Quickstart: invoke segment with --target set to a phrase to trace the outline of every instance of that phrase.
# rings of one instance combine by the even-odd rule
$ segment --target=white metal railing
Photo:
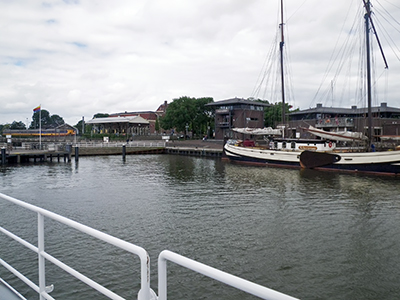
[[[45,260],[48,260],[65,271],[111,299],[124,300],[122,297],[104,287],[45,252],[44,223],[44,217],[49,218],[108,243],[133,254],[139,256],[141,267],[141,288],[138,294],[138,300],[167,300],[167,261],[169,261],[213,279],[263,299],[274,300],[293,300],[297,299],[230,274],[198,262],[167,250],[161,252],[158,259],[158,287],[159,297],[150,287],[150,259],[145,249],[109,235],[59,215],[33,205],[0,193],[0,198],[30,210],[38,214],[38,247],[35,246],[14,234],[1,226],[0,231],[1,232],[38,254],[39,280],[39,285],[37,285],[17,270],[0,258],[0,264],[2,265],[34,290],[40,295],[40,300],[55,300],[48,294],[53,290],[53,286],[46,286],[45,271]]]
[[[129,147],[165,147],[166,143],[165,141],[131,141],[127,143],[125,142],[119,142],[99,143],[87,143],[85,142],[77,143],[76,146],[84,148],[101,148],[120,147],[124,146]]]
[[[158,289],[159,295],[158,300],[167,300],[167,261],[170,261],[208,277],[226,284],[263,299],[276,300],[293,300],[297,299],[265,287],[217,269],[167,250],[165,250],[160,253],[158,260]]]
[[[140,247],[109,235],[79,223],[59,215],[38,207],[16,199],[0,193],[0,197],[8,201],[32,211],[38,213],[38,247],[33,245],[17,236],[0,226],[0,231],[38,254],[39,266],[39,285],[37,285],[0,258],[0,263],[12,273],[19,278],[39,294],[41,300],[46,299],[54,299],[48,293],[52,289],[46,288],[45,281],[45,259],[51,262],[70,274],[111,299],[116,299],[120,300],[125,299],[102,286],[79,272],[68,266],[44,251],[44,216],[54,220],[115,246],[133,254],[139,255],[141,266],[141,289],[138,298],[140,300],[149,300],[151,295],[150,286],[150,259],[146,251]]]

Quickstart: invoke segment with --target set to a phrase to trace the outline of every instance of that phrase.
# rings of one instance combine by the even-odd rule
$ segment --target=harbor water
[[[215,159],[169,155],[137,155],[126,157],[125,161],[119,156],[80,157],[79,162],[41,163],[0,167],[0,192],[49,210],[142,247],[148,251],[151,259],[151,287],[157,292],[157,257],[162,250],[167,249],[219,269],[300,299],[400,299],[400,206],[399,179],[390,177],[372,177],[312,171],[241,166]],[[46,251],[94,280],[128,299],[136,299],[140,284],[139,258],[124,253],[109,245],[93,240],[46,218],[45,223]],[[168,263],[168,299],[258,299],[173,264]],[[54,284],[54,291],[50,294],[56,299],[107,299],[47,261],[46,266],[46,284]],[[0,224],[6,228],[35,244],[37,240],[37,215],[0,200]],[[32,280],[37,282],[37,255],[1,234],[0,239],[0,257],[6,260]],[[38,295],[0,266],[0,275],[29,299],[38,299]]]

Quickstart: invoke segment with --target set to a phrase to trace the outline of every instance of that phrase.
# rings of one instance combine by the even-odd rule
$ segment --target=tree
[[[81,124],[83,123],[83,120],[81,120],[73,127],[77,128],[81,136],[82,135],[87,135],[91,136],[90,135],[93,125],[84,123],[85,124]],[[83,128],[84,128],[84,132],[82,132],[82,125],[84,125]]]
[[[196,99],[196,115],[193,121],[193,133],[198,135],[202,135],[206,134],[209,135],[208,129],[213,121],[214,120],[214,116],[213,114],[214,110],[210,107],[206,106],[206,104],[213,102],[213,98],[209,97],[202,97],[204,98],[200,98]]]
[[[34,112],[32,117],[32,121],[29,127],[31,129],[37,129],[40,127],[39,118],[41,118],[41,127],[44,128],[54,128],[59,126],[65,123],[63,119],[63,118],[58,115],[50,115],[50,113],[46,110],[43,109],[39,112]]]
[[[93,118],[93,119],[96,118],[102,118],[109,117],[109,114],[105,113],[98,113],[94,115]]]
[[[165,129],[171,129],[175,128],[177,131],[182,132],[186,130],[186,126],[190,125],[196,114],[195,109],[195,98],[191,98],[186,96],[173,100],[173,102],[169,104],[166,112],[165,116],[161,118],[160,123],[161,127]]]
[[[21,121],[17,122],[18,121],[15,121],[11,124],[10,129],[19,130],[24,130],[26,129],[26,125]]]
[[[155,132],[158,133],[160,129],[160,126],[158,117],[157,116],[155,123]]]
[[[55,114],[50,117],[52,126],[57,127],[65,123],[62,117],[59,117],[61,116]]]
[[[46,110],[43,109],[39,112],[34,112],[32,117],[32,121],[29,127],[31,129],[37,129],[41,126],[42,128],[46,128],[51,122],[51,120],[49,112]],[[39,118],[41,118],[41,123],[40,125]]]
[[[264,112],[264,125],[267,127],[271,127],[275,128],[281,121],[282,123],[282,102],[278,102],[278,103],[273,104],[272,103],[270,107],[265,107]],[[285,103],[286,111],[286,115],[288,115],[292,106],[287,103]]]
[[[0,133],[3,134],[3,130],[8,129],[9,129],[10,125],[11,124],[3,124],[5,125],[1,124],[0,125]]]
[[[163,129],[175,129],[179,132],[183,132],[187,133],[186,130],[191,131],[193,135],[199,135],[205,133],[212,117],[212,110],[204,105],[208,103],[213,102],[213,98],[206,97],[197,99],[185,96],[174,100],[168,106],[165,116],[160,119],[160,124]]]

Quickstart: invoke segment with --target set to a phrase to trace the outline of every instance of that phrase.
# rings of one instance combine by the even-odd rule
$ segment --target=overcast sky
[[[14,121],[31,122],[34,107],[40,105],[52,114],[58,114],[69,124],[74,125],[84,116],[87,121],[97,113],[113,113],[127,111],[155,111],[165,100],[169,102],[182,96],[199,97],[213,97],[215,101],[238,97],[246,98],[254,96],[270,100],[264,93],[254,94],[264,62],[273,43],[278,28],[279,0],[63,0],[38,1],[34,0],[0,0],[0,125]],[[322,102],[325,106],[349,107],[357,100],[349,98],[334,104],[338,88],[329,75],[326,79],[327,87],[331,81],[332,93],[329,100],[315,98],[342,29],[349,33],[357,10],[362,4],[362,0],[285,0],[286,50],[290,64],[290,97],[287,101],[296,108],[305,109]],[[379,102],[387,102],[389,106],[400,107],[400,66],[399,55],[400,36],[400,9],[400,4],[395,0],[372,1],[385,28],[391,35],[391,45],[387,45],[386,38],[381,37],[389,64],[389,76],[381,75],[383,67],[378,67],[377,76],[384,79],[384,93],[379,96]],[[395,26],[386,25],[385,19]]]

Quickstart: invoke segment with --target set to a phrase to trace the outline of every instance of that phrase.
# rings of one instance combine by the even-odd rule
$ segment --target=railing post
[[[43,294],[41,293],[45,292],[46,285],[45,287],[45,260],[42,254],[44,251],[44,216],[40,213],[38,213],[38,253],[39,285],[39,290],[40,300],[45,300],[45,297],[41,295]]]
[[[138,294],[138,300],[156,300],[157,298],[154,292],[150,287],[150,258],[147,252],[143,249],[141,252],[136,254],[140,257],[141,265],[141,288]]]
[[[160,255],[158,261],[158,300],[167,300],[167,260]]]

